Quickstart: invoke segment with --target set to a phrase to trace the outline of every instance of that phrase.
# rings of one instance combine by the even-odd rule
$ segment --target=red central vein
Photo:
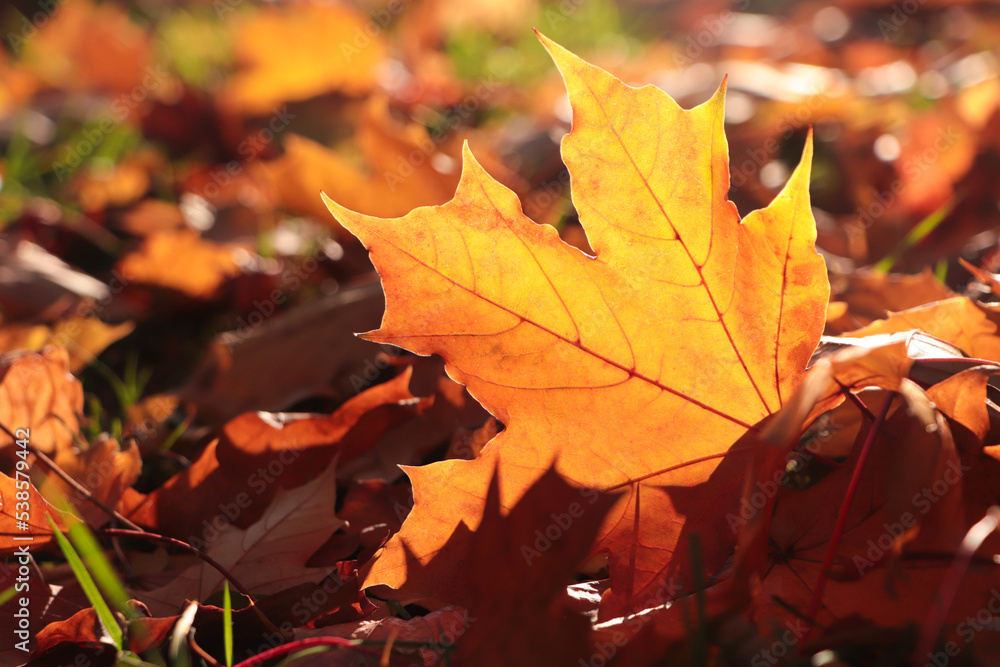
[[[637,477],[632,478],[625,482],[605,488],[602,492],[609,492],[636,484],[651,478],[656,477],[686,467],[696,465],[700,463],[716,459],[720,459],[740,453],[751,453],[753,448],[747,447],[742,447],[693,459]]]
[[[785,261],[783,262],[782,281],[782,286],[779,301],[777,329],[775,338],[774,353],[775,364],[774,373],[775,386],[778,392],[779,402],[782,402],[782,390],[779,375],[779,362],[778,357],[781,344],[781,339],[787,282],[788,282],[788,265],[789,265],[792,240],[794,236],[795,224],[798,212],[796,209],[792,217],[785,253]]]
[[[674,231],[681,246],[699,275],[700,283],[703,286],[718,320],[737,358],[753,388],[757,394],[764,408],[768,413],[772,411],[745,362],[736,344],[711,291],[708,286],[702,271],[702,266],[698,264],[679,231],[673,224],[663,205],[654,192],[648,180],[639,168],[607,113],[599,97],[590,86],[588,82],[583,81],[606,119],[607,125],[615,137],[632,166],[666,221]],[[714,183],[710,183],[710,191],[714,192]],[[714,206],[712,212],[714,228]],[[714,180],[714,168],[711,174]]]

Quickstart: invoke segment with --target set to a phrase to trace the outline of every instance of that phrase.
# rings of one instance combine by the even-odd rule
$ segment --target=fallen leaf
[[[335,460],[318,477],[306,484],[290,490],[279,489],[270,505],[258,521],[244,530],[230,524],[208,543],[205,552],[224,567],[251,592],[263,595],[274,593],[297,584],[318,582],[329,573],[330,568],[306,568],[306,562],[310,555],[345,523],[334,512],[336,500],[336,464]],[[154,615],[167,615],[178,612],[186,599],[204,600],[222,585],[223,577],[217,570],[203,562],[198,562],[156,590],[132,590],[133,596],[146,604]]]
[[[78,415],[83,411],[83,391],[79,381],[69,373],[69,354],[64,348],[49,346],[38,352],[15,352],[0,356],[0,422],[13,433],[22,428],[28,430],[30,445],[50,455],[71,446],[79,429]],[[12,472],[16,454],[14,440],[6,433],[0,430],[0,454],[5,470]]]
[[[235,246],[221,245],[202,239],[196,231],[187,229],[181,231],[156,233],[144,238],[138,249],[123,256],[116,268],[129,282],[177,291],[191,298],[208,300],[214,298],[227,280],[242,272],[234,258]]]
[[[836,553],[818,621],[825,624],[857,613],[874,625],[889,626],[922,622],[952,560],[957,542],[953,536],[964,533],[964,522],[936,509],[938,503],[950,496],[962,497],[961,485],[947,484],[935,491],[933,484],[943,480],[932,480],[909,509],[912,515],[920,515],[925,522],[920,535],[929,538],[923,545],[909,545],[902,558],[902,575],[888,567],[896,540],[908,530],[905,522],[891,514],[882,485],[892,462],[888,448],[876,447],[868,459],[847,517],[846,528]],[[756,600],[762,623],[771,624],[775,618],[795,623],[795,617],[786,606],[806,612],[829,544],[830,526],[841,505],[846,488],[856,463],[859,446],[845,465],[814,486],[803,491],[780,490],[772,524],[772,565],[766,572]],[[957,600],[962,601],[948,614],[950,631],[966,616],[984,605],[999,577],[996,568],[977,564],[965,577]]]
[[[1000,361],[1000,338],[997,334],[997,326],[968,297],[954,297],[902,311],[889,313],[887,318],[876,321],[860,329],[843,334],[847,337],[860,337],[918,329],[937,338],[953,344],[969,356],[996,361]]]
[[[907,128],[907,140],[902,143],[900,156],[895,162],[898,177],[902,186],[898,204],[914,214],[914,219],[918,220],[948,202],[954,195],[954,185],[971,167],[977,151],[976,135],[956,113],[945,107],[914,115]],[[934,160],[928,160],[926,155],[934,155]]]
[[[375,97],[365,104],[356,135],[367,168],[361,169],[343,156],[343,151],[335,151],[311,140],[294,134],[284,140],[285,153],[279,159],[259,165],[265,180],[276,193],[275,199],[284,208],[295,213],[309,215],[318,220],[330,220],[325,207],[314,195],[321,188],[352,208],[372,215],[387,216],[402,215],[417,206],[443,203],[448,199],[459,180],[455,158],[443,152],[424,127],[415,123],[403,125],[391,118],[385,98]],[[441,171],[434,167],[442,161],[451,168]]]
[[[40,85],[36,75],[26,67],[14,63],[11,55],[5,49],[0,55],[0,65],[3,69],[4,76],[0,82],[0,114],[7,116],[25,107],[30,101]],[[15,41],[11,39],[7,43],[13,47]]]
[[[940,411],[967,429],[982,444],[991,430],[991,413],[996,413],[996,408],[991,408],[987,401],[987,388],[990,377],[1000,371],[1000,366],[978,366],[960,372],[934,385],[928,390],[928,394]],[[1000,439],[992,439],[984,443],[988,445],[1000,441]]]
[[[126,418],[122,428],[122,439],[135,438],[140,444],[140,448],[144,446],[160,447],[177,427],[177,423],[171,421],[175,415],[183,419],[187,418],[187,406],[182,406],[177,396],[171,393],[149,395],[128,408],[126,412]]]
[[[417,503],[400,532],[376,560],[364,583],[404,589],[412,599],[433,594],[433,586],[410,574],[442,548],[461,522],[472,532],[479,526],[494,465],[504,480],[500,505],[512,507],[551,464],[574,484],[629,491],[607,518],[592,551],[610,551],[611,588],[602,605],[604,615],[633,611],[672,575],[690,583],[688,533],[699,532],[704,543],[703,568],[715,574],[735,546],[719,510],[742,475],[743,465],[719,465],[735,442],[780,405],[797,386],[824,324],[828,292],[824,262],[814,251],[815,227],[807,199],[811,143],[785,189],[770,206],[742,220],[728,200],[728,155],[723,127],[724,87],[707,103],[687,112],[653,86],[634,89],[542,37],[566,80],[574,117],[573,131],[563,138],[562,152],[570,173],[574,201],[596,258],[561,243],[554,228],[536,225],[522,215],[517,196],[490,178],[465,149],[463,174],[455,198],[443,206],[416,210],[403,218],[383,220],[354,213],[326,198],[332,214],[366,245],[382,278],[388,304],[381,328],[367,339],[446,358],[449,373],[507,427],[475,461],[448,461],[408,470]]]
[[[51,623],[38,633],[36,640],[39,654],[50,650],[65,642],[76,644],[103,643],[113,647],[114,645],[110,637],[103,627],[93,607],[79,611],[67,620]]]
[[[28,324],[13,322],[0,325],[0,353],[22,349],[39,351],[47,345],[56,345],[66,348],[70,356],[69,371],[76,374],[87,366],[110,345],[132,332],[135,325],[131,322],[125,322],[114,325],[109,325],[94,317],[72,317],[60,319],[51,326],[40,324]]]
[[[575,664],[593,650],[589,645],[590,624],[584,615],[572,612],[566,588],[585,557],[606,514],[615,502],[614,496],[570,485],[551,469],[538,478],[514,507],[505,512],[499,505],[502,483],[497,475],[492,478],[483,519],[475,533],[461,524],[445,545],[425,564],[413,564],[417,577],[433,585],[433,599],[439,604],[449,600],[467,608],[476,621],[459,642],[456,660],[462,664],[505,665],[535,661],[539,664]]]
[[[576,665],[593,651],[588,618],[571,610],[572,601],[566,591],[616,497],[572,486],[551,469],[540,477],[505,516],[499,506],[501,480],[495,475],[490,487],[481,524],[469,541],[461,535],[462,527],[452,536],[458,546],[452,551],[449,543],[426,565],[421,567],[419,576],[428,577],[437,572],[437,595],[465,606],[477,620],[459,641],[456,659],[460,663],[484,665],[524,664],[531,661],[548,665]]]
[[[164,232],[178,230],[186,226],[186,222],[184,216],[179,206],[171,202],[155,199],[144,199],[133,206],[121,216],[119,228],[131,235],[143,237],[159,232]]]
[[[27,583],[29,589],[15,592],[27,593],[30,621],[29,648],[33,648],[39,632],[50,623],[68,619],[81,610],[89,608],[90,604],[78,582],[69,571],[67,579],[57,568],[48,567],[40,558],[27,566],[27,581],[23,578],[25,573],[20,569],[22,565],[16,556],[9,559],[9,563],[0,564],[0,586],[4,591],[18,584],[17,578],[22,576],[21,583]],[[14,614],[20,607],[20,596],[15,596],[0,608],[0,630],[11,633],[7,636],[15,637],[19,622]],[[0,650],[0,660],[7,664],[18,664],[24,660],[24,654],[7,645],[11,650]],[[59,549],[54,540],[46,550],[50,552]],[[17,659],[10,658],[12,653]]]
[[[465,387],[448,377],[440,358],[388,357],[385,363],[404,372],[413,372],[411,388],[418,394],[432,399],[434,403],[411,419],[396,425],[385,433],[365,455],[343,466],[342,470],[357,478],[379,478],[394,482],[402,476],[401,466],[419,464],[429,455],[452,439],[458,430],[481,424],[487,415],[479,403],[470,397]]]
[[[142,90],[144,75],[147,83],[142,99],[146,98],[159,80],[149,74],[164,71],[148,68],[152,52],[152,45],[146,32],[130,20],[127,12],[118,5],[81,0],[66,0],[58,5],[58,11],[43,12],[44,22],[37,35],[25,41],[24,63],[47,85],[77,91],[128,93],[138,86]],[[114,110],[135,108],[130,97],[122,97]]]
[[[910,380],[901,383],[900,392],[905,404],[885,422],[884,430],[890,463],[886,481],[887,504],[886,511],[889,522],[902,522],[907,530],[896,538],[893,555],[898,557],[904,544],[910,550],[954,552],[961,541],[967,524],[963,504],[962,479],[964,475],[951,431],[945,418],[929,395]],[[934,530],[918,532],[925,524],[932,526]],[[928,491],[934,500],[928,508]]]
[[[30,318],[41,320],[47,315],[58,315],[75,305],[79,307],[89,299],[104,301],[111,297],[108,286],[92,277],[74,269],[42,247],[27,241],[22,241],[12,245],[0,245],[0,258],[4,267],[0,274],[0,301],[5,317],[25,319]]]
[[[37,548],[46,546],[53,540],[51,523],[47,520],[51,517],[62,531],[66,529],[62,513],[47,502],[23,473],[11,478],[0,472],[0,553],[8,555],[22,552],[23,548],[32,551]],[[26,562],[19,560],[20,566],[29,566]]]
[[[309,482],[334,456],[346,462],[375,444],[381,434],[421,407],[407,389],[408,375],[404,374],[391,381],[372,388],[349,401],[332,415],[294,415],[249,412],[227,423],[217,441],[213,441],[190,467],[174,476],[148,495],[133,494],[128,498],[124,512],[133,521],[179,538],[200,548],[231,525],[245,528],[259,520],[281,489],[291,489]]]
[[[273,647],[290,637],[289,628],[301,626],[317,616],[324,615],[339,617],[343,622],[354,621],[372,612],[375,606],[359,591],[355,562],[346,562],[338,565],[337,569],[321,582],[295,585],[259,599],[255,609],[248,606],[232,610],[232,636],[233,654],[250,656]],[[162,616],[149,616],[149,610],[133,599],[132,604],[142,609],[143,615],[128,621],[126,631],[128,645],[134,653],[141,653],[150,647],[164,644],[171,635],[180,615]],[[196,632],[198,645],[211,655],[222,655],[225,649],[224,638],[225,629],[224,610],[214,605],[198,603],[191,626]],[[239,606],[240,594],[233,592],[233,602]],[[263,621],[262,616],[271,622],[271,627]]]
[[[848,313],[830,326],[828,333],[835,334],[857,329],[873,321],[883,319],[891,311],[901,311],[957,296],[940,282],[929,269],[915,275],[885,274],[862,270],[832,281],[837,299],[847,304]]]
[[[139,448],[133,444],[121,449],[115,440],[106,438],[81,451],[74,449],[59,450],[53,460],[63,471],[90,492],[91,496],[111,508],[116,507],[124,492],[138,480],[142,466]],[[80,492],[50,472],[39,485],[39,492],[46,498],[66,497],[89,526],[98,528],[112,518],[91,502]]]
[[[353,482],[347,493],[339,514],[351,524],[352,528],[364,528],[383,523],[393,532],[398,532],[405,518],[412,506],[412,496],[406,484],[390,485],[383,480],[374,479]]]
[[[130,205],[137,201],[150,190],[155,175],[165,167],[165,160],[161,155],[147,150],[131,155],[120,162],[112,165],[102,162],[91,164],[75,173],[71,187],[85,211],[96,213],[110,207],[121,207]]]
[[[391,485],[381,478],[361,481],[352,481],[338,513],[348,524],[346,528],[331,537],[311,558],[310,564],[333,563],[355,557],[360,564],[367,563],[378,549],[382,547],[391,535],[397,533],[413,504],[411,491],[408,484],[404,482]]]
[[[282,102],[302,100],[328,92],[342,92],[349,95],[366,93],[374,84],[377,64],[382,60],[384,49],[380,36],[366,33],[369,28],[364,16],[348,6],[315,2],[297,2],[289,5],[267,7],[244,16],[235,27],[235,60],[243,66],[229,81],[221,96],[230,104],[248,114],[266,114],[276,111]],[[233,11],[234,7],[225,7],[226,12]]]
[[[77,662],[88,665],[100,666],[117,664],[117,648],[100,621],[94,609],[90,607],[82,610],[65,620],[50,623],[38,633],[36,639],[37,647],[27,665],[40,667],[50,665],[70,664]]]
[[[846,514],[845,531],[837,549],[818,622],[826,623],[855,614],[887,626],[909,621],[920,622],[929,602],[928,596],[910,595],[914,577],[936,589],[967,527],[963,491],[969,468],[957,451],[948,425],[932,400],[939,396],[949,409],[961,404],[953,393],[976,378],[979,367],[951,377],[924,392],[906,376],[907,363],[898,366],[900,373],[871,373],[849,368],[860,361],[869,368],[892,368],[877,360],[908,356],[899,342],[865,349],[844,350],[817,364],[788,404],[764,430],[760,444],[770,441],[775,447],[760,447],[751,481],[745,486],[743,512],[733,518],[734,529],[739,529],[741,547],[735,566],[740,581],[748,581],[748,571],[754,571],[764,580],[762,590],[755,590],[762,628],[778,617],[788,626],[797,622],[787,605],[806,614],[837,517],[871,423],[865,420],[845,463],[805,489],[794,489],[781,483],[788,446],[801,430],[801,417],[816,414],[815,402],[833,386],[857,389],[866,386],[892,387],[905,399],[882,425]],[[860,604],[857,598],[861,579],[867,578],[868,590],[881,590],[881,596]],[[806,444],[804,458],[821,449]],[[833,380],[853,374],[855,383]],[[905,590],[906,604],[897,600]]]
[[[266,320],[262,312],[260,324],[252,317],[247,324],[217,337],[178,394],[181,401],[194,404],[202,421],[211,424],[222,424],[244,412],[252,410],[282,410],[307,397],[332,394],[335,399],[343,400],[370,386],[380,370],[376,365],[378,351],[348,333],[376,321],[384,302],[376,285],[368,285],[344,290],[337,294],[298,307]],[[335,347],[328,343],[333,339],[340,341]]]

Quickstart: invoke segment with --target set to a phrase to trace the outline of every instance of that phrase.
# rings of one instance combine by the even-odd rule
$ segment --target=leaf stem
[[[848,400],[855,404],[855,405],[869,421],[874,422],[876,418],[875,416],[868,407],[848,386],[841,383],[835,377],[834,381],[841,387],[842,392]]]
[[[42,462],[49,471],[55,474],[87,500],[115,519],[135,530],[141,530],[141,528],[122,515],[93,496],[91,491],[75,480],[43,452],[32,445],[28,445],[28,450],[35,455],[36,459]],[[7,436],[16,441],[17,437],[4,423],[0,422],[0,431],[4,432]]]
[[[140,527],[118,512],[105,504],[94,496],[91,491],[78,482],[67,473],[53,460],[44,453],[30,444],[28,448],[47,469],[69,485],[86,500],[90,502],[106,513],[107,515],[133,530],[142,531]]]
[[[351,640],[339,637],[313,637],[296,640],[265,651],[238,663],[233,667],[253,667],[274,658],[294,652],[316,646],[333,646],[349,648],[377,658],[382,658],[382,652],[361,645],[355,640]]]
[[[97,532],[105,536],[116,536],[133,537],[161,543],[185,550],[194,555],[216,570],[226,579],[242,594],[248,598],[251,607],[269,630],[283,636],[285,635],[270,621],[259,607],[256,599],[227,569],[206,553],[195,547],[178,539],[140,530],[106,528]]]
[[[845,528],[849,509],[859,484],[864,465],[873,446],[876,437],[887,416],[889,408],[896,396],[896,392],[889,392],[868,432],[839,511],[835,525],[806,616],[812,619],[817,618],[818,613],[831,566]]]
[[[191,628],[187,634],[186,640],[190,649],[204,661],[210,667],[222,667],[222,665],[212,656],[205,651],[195,640],[195,629]]]
[[[1000,526],[1000,507],[994,505],[989,508],[985,516],[968,530],[937,593],[936,597],[923,625],[914,658],[919,662],[919,656],[931,654],[936,640],[959,588],[962,580],[975,553],[987,537]]]

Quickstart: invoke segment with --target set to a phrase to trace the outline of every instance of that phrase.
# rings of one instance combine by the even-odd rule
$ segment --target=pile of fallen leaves
[[[259,7],[226,2],[151,18],[146,26],[116,4],[69,0],[15,25],[0,90],[5,139],[0,278],[0,590],[2,663],[42,665],[430,665],[996,664],[1000,610],[1000,384],[1000,310],[995,197],[983,172],[999,158],[1000,74],[987,49],[932,59],[912,31],[926,24],[901,4],[876,17],[796,3],[782,19],[719,9],[643,10],[654,25],[665,14],[695,37],[658,42],[619,67],[599,68],[539,32],[567,93],[515,54],[520,13],[535,11],[558,32],[588,16],[576,4],[484,3],[479,13],[459,2],[392,3],[368,11],[311,2]],[[976,47],[999,19],[945,7],[937,49]],[[168,70],[159,69],[156,51],[200,30],[207,45],[222,31],[233,52],[177,51]],[[459,71],[483,30],[506,41],[491,73]],[[769,92],[754,86],[757,62],[782,76]],[[683,99],[723,80],[718,90],[688,110],[664,90]],[[628,79],[658,79],[659,86],[631,87],[605,69],[628,70]],[[800,96],[803,80],[824,81],[822,93]],[[769,51],[794,35],[800,55]],[[695,61],[729,64],[728,80]],[[761,208],[741,217],[732,198]],[[108,115],[85,112],[102,95]],[[843,18],[856,34],[829,32]],[[747,20],[770,40],[748,38]]]

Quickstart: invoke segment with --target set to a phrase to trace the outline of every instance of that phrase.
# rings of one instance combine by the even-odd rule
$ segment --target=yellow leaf
[[[299,2],[262,9],[237,24],[234,49],[237,61],[245,67],[230,80],[222,98],[246,113],[273,114],[283,102],[304,100],[325,93],[337,91],[350,95],[364,94],[373,86],[376,67],[382,60],[384,48],[379,34],[381,27],[349,7],[315,2]]]

